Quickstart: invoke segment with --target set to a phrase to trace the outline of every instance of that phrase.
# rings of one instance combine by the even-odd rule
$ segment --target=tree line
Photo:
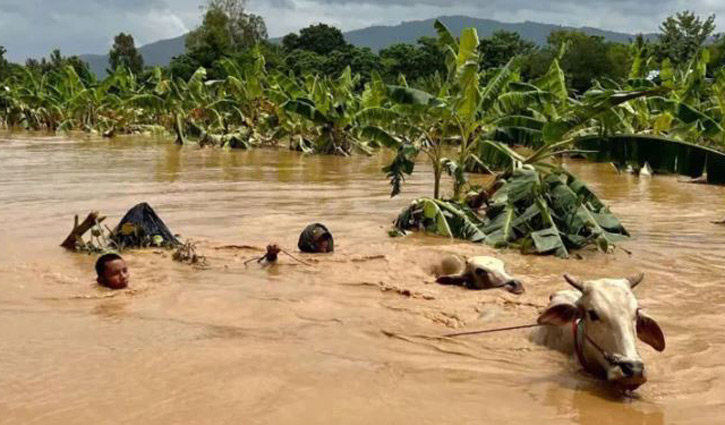
[[[164,70],[170,77],[188,80],[200,66],[207,69],[209,79],[221,79],[227,76],[220,64],[222,59],[228,58],[243,66],[254,61],[256,48],[265,56],[267,70],[293,71],[297,76],[303,74],[338,76],[349,66],[354,74],[360,74],[362,84],[369,81],[374,71],[390,84],[403,75],[411,86],[429,89],[446,70],[442,48],[435,37],[422,37],[414,44],[398,43],[376,52],[349,44],[340,29],[324,24],[313,25],[287,35],[278,43],[269,42],[264,18],[247,12],[245,0],[208,0],[201,25],[187,36],[185,53],[174,58]],[[629,44],[613,42],[577,31],[555,31],[550,34],[545,46],[538,46],[514,32],[499,31],[481,40],[478,49],[481,67],[485,69],[500,68],[512,59],[516,60],[523,78],[530,80],[543,76],[563,47],[567,47],[559,62],[567,77],[567,85],[574,94],[583,94],[597,81],[604,79],[620,82],[625,81],[636,57],[644,56],[650,59],[649,69],[658,69],[665,60],[676,66],[687,64],[704,48],[709,52],[709,70],[714,73],[725,65],[725,36],[715,33],[715,15],[703,18],[686,11],[668,17],[660,26],[660,32],[656,40],[648,40],[641,34],[634,37]],[[138,75],[150,72],[137,49],[132,35],[121,33],[115,37],[113,46],[109,53],[109,74],[121,66]],[[28,59],[24,67],[37,75],[51,75],[71,64],[82,79],[89,81],[94,78],[87,65],[77,56],[64,57],[56,48],[47,59]],[[0,45],[0,82],[23,67],[9,63],[4,57],[5,49]]]

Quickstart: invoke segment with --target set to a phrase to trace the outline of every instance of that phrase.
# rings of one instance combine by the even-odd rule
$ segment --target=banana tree
[[[478,51],[479,40],[475,28],[464,29],[457,40],[441,22],[436,21],[435,27],[438,32],[439,43],[446,57],[448,74],[438,93],[434,94],[402,85],[388,87],[388,97],[391,108],[398,116],[387,124],[386,133],[382,138],[386,140],[398,140],[390,146],[398,152],[395,158],[385,170],[390,178],[393,187],[392,196],[397,195],[406,175],[412,173],[417,155],[421,152],[428,157],[434,172],[434,199],[441,197],[440,183],[444,172],[453,177],[453,198],[459,198],[467,181],[466,168],[470,162],[486,167],[476,152],[481,133],[486,130],[486,121],[495,110],[495,102],[518,77],[511,62],[501,69],[485,73],[480,71]],[[446,147],[451,144],[456,145],[457,155],[453,158],[445,157]]]
[[[604,251],[610,251],[617,241],[629,235],[619,221],[582,181],[553,162],[552,158],[572,150],[578,137],[587,132],[597,119],[612,108],[638,98],[655,94],[651,91],[641,90],[628,92],[589,93],[580,103],[560,110],[561,115],[545,124],[541,130],[543,145],[528,155],[521,154],[503,143],[487,140],[481,141],[509,158],[509,166],[479,198],[477,205],[472,198],[468,204],[451,201],[423,199],[415,201],[402,212],[395,224],[399,230],[420,228],[445,236],[463,238],[496,246],[516,246],[524,251],[568,257],[570,249],[577,249],[593,243]],[[485,210],[482,214],[476,210],[485,205]]]
[[[353,91],[354,86],[359,83],[359,76],[353,76],[348,66],[340,77],[334,81],[325,77],[307,77],[305,84],[307,97],[300,97],[286,101],[281,107],[284,111],[312,124],[311,133],[308,138],[314,140],[313,145],[308,149],[315,153],[349,156],[355,150],[368,154],[372,153],[368,140],[360,136],[355,116],[361,108],[360,98]]]

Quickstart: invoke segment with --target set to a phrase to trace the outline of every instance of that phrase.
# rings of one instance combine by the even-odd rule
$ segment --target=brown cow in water
[[[665,337],[658,323],[639,309],[637,301],[632,290],[642,281],[644,274],[625,279],[602,279],[584,282],[565,274],[565,280],[577,290],[558,291],[551,296],[549,305],[538,318],[538,323],[548,325],[534,331],[533,338],[535,342],[566,352],[573,352],[582,366],[587,372],[606,379],[621,389],[634,390],[647,381],[646,369],[636,348],[635,335],[641,340],[660,352],[665,349]]]

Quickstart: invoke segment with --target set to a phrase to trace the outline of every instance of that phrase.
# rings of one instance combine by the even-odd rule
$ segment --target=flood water
[[[419,172],[409,179],[400,198],[389,199],[389,185],[380,170],[387,159],[381,156],[352,158],[310,157],[287,151],[259,150],[244,152],[182,148],[154,139],[120,138],[110,142],[98,139],[3,135],[0,144],[0,424],[481,424],[485,423],[590,424],[693,424],[724,423],[725,397],[725,227],[710,223],[725,216],[725,187],[679,184],[674,176],[649,179],[617,175],[608,165],[566,164],[608,202],[634,237],[611,256],[586,251],[581,259],[522,256],[518,253],[420,235],[394,240],[386,235],[393,218],[410,200],[432,192],[431,173]],[[458,330],[532,323],[552,292],[565,288],[564,271],[585,278],[625,276],[637,271],[647,272],[636,292],[641,304],[664,328],[668,347],[663,354],[639,344],[651,378],[632,398],[624,398],[581,373],[565,355],[531,344],[526,330],[445,340],[424,338]],[[73,216],[100,209],[114,226],[126,210],[142,200],[150,203],[173,231],[199,243],[199,252],[208,257],[209,269],[201,270],[173,262],[168,253],[151,250],[125,254],[132,273],[130,290],[113,294],[94,285],[93,256],[66,252],[57,246],[71,229]],[[523,279],[528,291],[520,297],[498,290],[479,292],[436,285],[429,269],[446,253],[494,255],[504,260],[510,273]],[[295,254],[297,237],[306,223],[324,221],[334,234],[337,252],[332,256],[307,257],[309,268],[283,256],[279,265],[268,269],[242,264],[260,252],[230,245],[261,247],[274,241]]]

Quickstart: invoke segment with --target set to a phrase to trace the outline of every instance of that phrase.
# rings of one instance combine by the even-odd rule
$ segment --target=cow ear
[[[540,324],[562,326],[566,325],[574,321],[578,314],[578,308],[575,304],[568,302],[559,302],[561,303],[556,303],[549,306],[538,316],[537,323]]]
[[[666,344],[664,334],[656,320],[655,320],[644,313],[638,310],[636,327],[637,331],[637,335],[639,339],[652,347],[659,352],[665,351]]]

